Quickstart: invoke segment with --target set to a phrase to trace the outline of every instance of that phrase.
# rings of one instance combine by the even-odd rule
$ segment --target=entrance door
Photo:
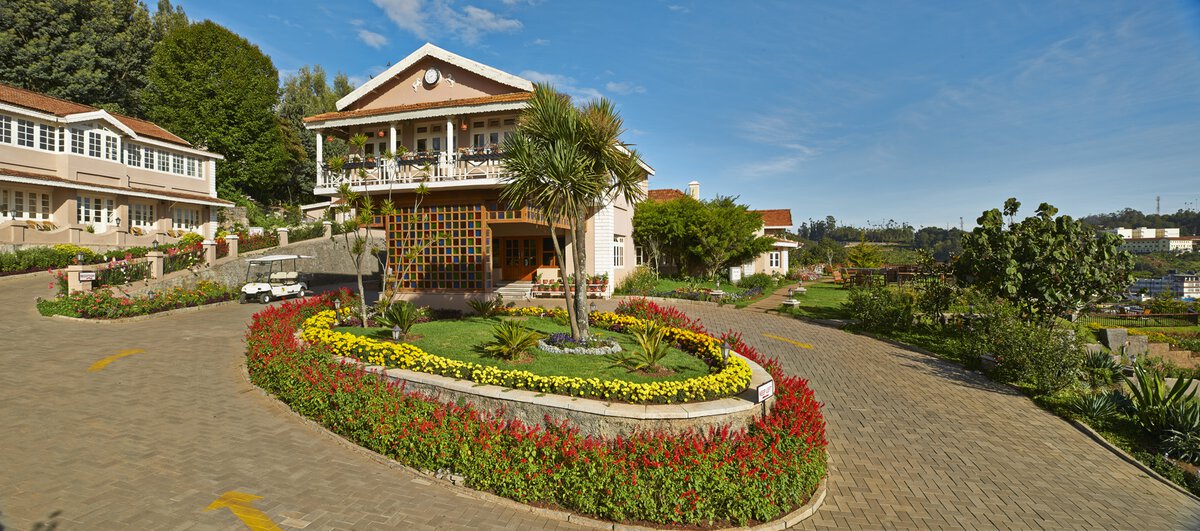
[[[501,278],[506,281],[525,280],[531,280],[538,267],[538,240],[534,238],[506,238],[501,240],[502,261],[501,266]]]

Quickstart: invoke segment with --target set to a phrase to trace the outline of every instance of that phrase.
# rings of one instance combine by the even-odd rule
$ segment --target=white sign
[[[741,280],[742,276],[742,267],[736,267],[730,268],[730,273],[729,277],[730,281],[736,283]]]
[[[79,274],[79,281],[96,281],[96,271],[81,271]]]
[[[773,380],[761,384],[757,387],[758,397],[758,403],[764,402],[773,396],[775,392],[775,385]]]

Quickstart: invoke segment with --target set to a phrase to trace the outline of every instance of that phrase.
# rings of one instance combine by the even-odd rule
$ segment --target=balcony
[[[342,184],[347,183],[359,190],[379,190],[393,188],[411,188],[423,183],[427,184],[444,183],[451,187],[455,184],[495,185],[504,172],[499,150],[466,148],[456,153],[443,152],[410,154],[398,159],[357,161],[345,163],[342,174],[335,174],[325,167],[318,176],[317,193],[332,193]]]

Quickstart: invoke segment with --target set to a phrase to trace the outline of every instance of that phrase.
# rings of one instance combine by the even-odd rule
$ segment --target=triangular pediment
[[[468,100],[497,95],[533,91],[533,85],[530,81],[452,53],[428,43],[365,83],[337,102],[337,110],[342,111],[355,111],[436,102],[451,102],[455,100]]]

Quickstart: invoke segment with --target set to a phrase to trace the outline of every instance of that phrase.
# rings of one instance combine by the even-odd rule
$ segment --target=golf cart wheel
[[[248,301],[248,299],[247,295],[243,294],[239,295],[238,300],[239,304],[245,304],[250,301]]]
[[[270,293],[261,293],[258,298],[261,304],[267,304],[271,302],[272,298]]]

